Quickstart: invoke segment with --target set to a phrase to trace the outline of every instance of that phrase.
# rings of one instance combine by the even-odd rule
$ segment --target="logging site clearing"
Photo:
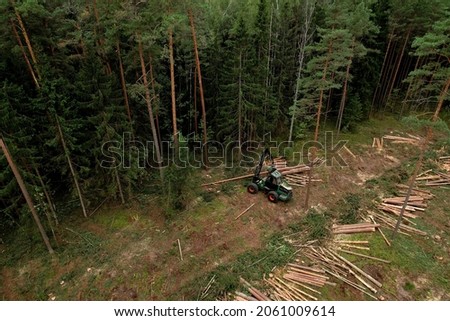
[[[307,180],[301,172],[285,176],[293,188],[293,198],[287,202],[272,203],[261,193],[253,195],[247,192],[248,179],[203,186],[210,183],[250,173],[222,169],[196,170],[192,179],[196,183],[191,192],[195,195],[184,211],[176,213],[170,217],[162,211],[165,200],[146,193],[137,194],[127,205],[109,205],[105,202],[86,220],[79,213],[60,218],[63,223],[57,232],[57,247],[54,255],[47,255],[37,236],[24,235],[20,229],[0,244],[1,260],[1,282],[0,295],[3,300],[313,300],[449,300],[450,286],[449,246],[450,236],[449,196],[450,188],[450,155],[442,143],[449,137],[436,131],[411,191],[408,185],[418,158],[418,145],[425,133],[413,132],[393,118],[387,117],[381,120],[374,119],[362,125],[357,134],[343,133],[341,138],[349,141],[339,153],[349,166],[315,166],[312,176],[308,211],[304,206]],[[276,156],[277,167],[289,166],[289,157]],[[403,218],[394,237],[393,232],[404,205]],[[410,200],[404,206],[406,194]]]

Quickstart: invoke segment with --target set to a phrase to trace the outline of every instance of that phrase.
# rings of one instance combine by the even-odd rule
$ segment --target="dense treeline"
[[[169,142],[176,146],[196,141],[234,142],[239,146],[246,140],[261,140],[267,132],[277,139],[294,141],[307,135],[315,128],[317,138],[321,121],[336,121],[336,130],[353,130],[356,124],[375,113],[388,111],[402,114],[428,108],[446,100],[450,76],[450,12],[446,0],[339,0],[246,0],[162,1],[76,0],[70,1],[2,0],[0,10],[0,137],[8,148],[34,202],[33,206],[49,232],[58,222],[58,213],[76,207],[85,216],[106,198],[125,203],[146,182],[151,181],[156,193],[167,193],[175,200],[170,206],[183,207],[180,173],[178,169],[162,168],[168,164]],[[29,221],[29,209],[3,152],[0,156],[0,217],[2,231]],[[102,166],[102,145],[113,140],[120,141],[130,166]],[[154,142],[149,156],[155,166],[142,168],[140,142]],[[55,207],[56,200],[68,208]]]

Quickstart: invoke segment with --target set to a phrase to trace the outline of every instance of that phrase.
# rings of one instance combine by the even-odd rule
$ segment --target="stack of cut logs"
[[[416,188],[412,188],[410,195],[413,196],[420,196],[425,200],[429,200],[433,198],[434,196],[430,191]],[[402,184],[397,184],[397,190],[399,195],[406,196],[409,186]]]
[[[313,268],[300,265],[292,263],[287,264],[287,273],[282,277],[295,283],[298,282],[316,286],[321,287],[328,283],[328,277],[324,275],[324,271],[320,269]]]
[[[375,232],[376,228],[379,227],[379,224],[369,223],[358,223],[356,224],[350,224],[340,225],[334,224],[332,227],[332,232],[335,234],[345,234],[362,233],[366,233]]]
[[[277,268],[270,274],[268,278],[264,277],[264,281],[266,285],[264,293],[257,289],[248,282],[241,278],[241,283],[245,288],[247,294],[238,291],[226,297],[239,301],[266,301],[270,300],[283,301],[299,301],[318,300],[317,296],[321,295],[320,288],[326,285],[336,286],[335,280],[339,280],[365,294],[373,299],[378,300],[375,295],[383,285],[380,282],[344,257],[337,253],[339,251],[346,254],[385,263],[391,263],[389,261],[376,257],[361,253],[350,251],[350,249],[360,249],[369,250],[368,241],[336,240],[331,249],[318,246],[304,245],[300,246],[301,250],[294,263],[289,263],[283,268]],[[304,259],[308,259],[311,263],[309,266],[305,265]]]
[[[424,212],[427,207],[427,202],[435,196],[429,191],[414,187],[411,190],[409,199],[404,211],[402,221],[398,230],[400,234],[409,235],[412,233],[420,235],[427,235],[426,233],[412,226],[418,225],[414,221],[410,220],[417,218],[419,213]],[[384,198],[381,204],[378,205],[379,212],[369,212],[371,220],[375,223],[375,219],[381,224],[386,227],[394,230],[397,224],[398,218],[400,215],[409,187],[407,185],[399,184],[397,186],[399,197]],[[426,174],[428,171],[421,174]]]
[[[283,157],[278,157],[273,159],[274,165],[277,169],[287,168],[287,162],[285,158]]]
[[[404,216],[398,230],[400,234],[411,236],[411,233],[424,236],[428,234],[418,229],[412,226],[418,225],[412,221],[408,218]],[[389,215],[384,212],[369,212],[372,218],[377,220],[381,224],[389,229],[394,230],[396,226],[398,219],[393,217]],[[404,214],[406,214],[406,210]]]
[[[420,175],[416,178],[416,182],[418,185],[429,186],[439,186],[450,185],[450,174],[446,174],[441,172],[429,170]]]
[[[318,290],[312,287],[321,287],[326,284],[335,285],[335,284],[328,281],[329,277],[325,276],[324,271],[318,268],[311,267],[290,263],[287,267],[287,272],[279,277],[273,274],[270,274],[269,278],[264,280],[270,288],[270,296],[276,300],[280,301],[284,300],[288,301],[295,300],[301,301],[318,300],[314,294],[321,294]]]
[[[423,196],[410,195],[407,204],[405,208],[404,217],[411,218],[415,218],[418,216],[417,213],[424,212],[427,206],[426,200]],[[382,202],[378,207],[382,211],[392,214],[396,216],[399,216],[403,205],[405,201],[406,196],[401,196],[399,197],[384,198]]]
[[[307,185],[308,181],[308,175],[294,174],[287,174],[289,175],[285,175],[285,178],[288,183],[293,186],[303,187]],[[311,178],[311,182],[320,182],[323,180],[315,178]]]
[[[312,262],[317,265],[327,274],[337,279],[358,290],[372,298],[377,300],[379,299],[369,292],[377,293],[378,291],[377,287],[381,288],[382,284],[377,280],[354,264],[333,250],[322,247],[318,247],[306,246],[304,249],[302,254],[308,258]],[[369,258],[376,259],[375,257],[364,256]],[[353,254],[356,252],[348,253],[349,254]],[[345,252],[345,250],[341,250],[341,251]]]
[[[410,137],[405,137],[389,135],[386,135],[381,138],[384,140],[388,140],[395,144],[406,144],[419,145],[422,139],[420,137],[408,134],[406,134]]]

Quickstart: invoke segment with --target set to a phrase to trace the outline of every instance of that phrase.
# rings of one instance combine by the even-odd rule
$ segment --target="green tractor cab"
[[[262,191],[267,194],[268,200],[274,203],[278,202],[279,200],[283,201],[287,201],[291,199],[293,195],[291,186],[287,182],[283,180],[282,175],[275,167],[269,165],[267,177],[261,178],[260,174],[264,161],[267,156],[272,159],[269,151],[267,148],[261,156],[260,161],[258,165],[255,170],[255,173],[252,180],[247,187],[247,191],[252,194],[258,193],[258,191]]]

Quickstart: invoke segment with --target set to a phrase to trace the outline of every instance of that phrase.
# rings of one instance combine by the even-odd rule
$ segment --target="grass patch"
[[[304,229],[306,229],[308,236],[308,240],[320,240],[324,239],[328,237],[330,232],[329,228],[329,224],[331,215],[327,212],[321,213],[316,210],[312,207],[307,213],[302,222]]]
[[[356,224],[359,220],[359,210],[361,206],[361,196],[354,194],[347,194],[343,199],[338,202],[338,205],[340,213],[339,222],[342,224]]]
[[[218,267],[212,271],[205,277],[198,278],[186,285],[182,292],[186,293],[186,297],[199,298],[201,292],[211,278],[215,275],[215,281],[208,292],[207,296],[202,299],[207,300],[214,300],[228,292],[231,292],[239,288],[239,276],[249,281],[254,280],[260,280],[265,275],[269,274],[274,267],[286,264],[291,260],[295,252],[294,248],[284,240],[282,234],[274,234],[266,241],[267,245],[261,249],[248,251],[238,256],[235,261]],[[200,289],[198,285],[202,285]]]
[[[404,184],[409,178],[414,167],[414,164],[410,162],[405,162],[398,166],[386,171],[380,176],[376,178],[366,181],[366,188],[371,189],[377,187],[385,192],[390,195],[394,195],[397,193],[397,189],[396,185],[402,183]]]
[[[100,225],[105,228],[112,230],[118,230],[123,228],[129,225],[132,219],[130,214],[130,210],[123,209],[119,209],[115,210],[105,209],[100,213],[93,218],[94,222]]]

